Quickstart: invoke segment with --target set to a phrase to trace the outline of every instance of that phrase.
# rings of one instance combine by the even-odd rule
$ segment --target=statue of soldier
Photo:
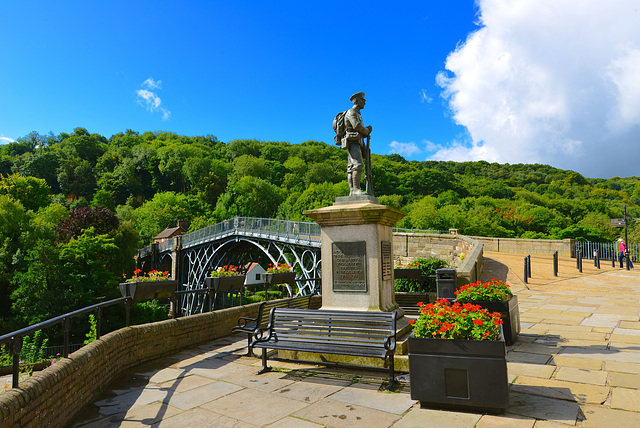
[[[353,107],[344,113],[344,135],[341,139],[342,147],[348,149],[348,165],[347,170],[348,182],[350,190],[350,196],[367,194],[360,189],[361,179],[365,164],[365,159],[367,162],[367,174],[370,175],[370,168],[369,159],[370,153],[364,142],[364,138],[369,136],[372,130],[371,126],[364,127],[360,111],[365,105],[365,92],[359,92],[349,97],[353,103]],[[368,180],[367,191],[372,195],[373,189],[369,188],[370,180]]]

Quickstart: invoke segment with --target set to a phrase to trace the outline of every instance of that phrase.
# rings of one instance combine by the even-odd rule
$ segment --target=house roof
[[[182,235],[184,233],[184,229],[180,227],[174,227],[170,228],[168,227],[157,235],[156,235],[154,239],[161,239],[173,237],[178,235]]]

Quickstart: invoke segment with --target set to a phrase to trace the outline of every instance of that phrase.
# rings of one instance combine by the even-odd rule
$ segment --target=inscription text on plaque
[[[362,292],[367,292],[366,257],[366,241],[356,241],[354,242],[336,242],[332,243],[332,257],[333,291]]]

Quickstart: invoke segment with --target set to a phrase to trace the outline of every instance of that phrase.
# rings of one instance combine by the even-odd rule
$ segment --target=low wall
[[[482,237],[470,237],[483,244],[486,251],[531,255],[542,255],[551,257],[556,250],[559,256],[568,258],[575,257],[575,244],[573,239],[556,240],[534,239],[504,238]]]
[[[462,285],[479,280],[483,268],[483,243],[475,238],[459,235],[399,233],[394,233],[394,258],[399,259],[405,264],[416,258],[436,258],[445,260],[451,266],[456,268],[457,285]],[[460,258],[464,253],[464,259]]]
[[[124,371],[145,362],[176,353],[181,350],[231,334],[231,328],[236,325],[240,316],[256,317],[259,303],[169,320],[123,328],[107,334],[42,371],[35,373],[16,388],[0,394],[0,428],[42,426],[63,427],[86,405],[90,403],[113,381]],[[321,296],[312,298],[311,308],[321,307]]]

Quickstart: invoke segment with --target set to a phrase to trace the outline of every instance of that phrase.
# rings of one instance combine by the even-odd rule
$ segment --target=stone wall
[[[456,269],[456,281],[458,286],[477,281],[480,277],[483,267],[483,244],[474,238],[461,235],[394,233],[394,258],[406,264],[416,258],[436,258],[445,260],[452,267]]]
[[[17,389],[12,389],[0,394],[0,427],[64,426],[86,405],[92,402],[122,372],[145,362],[176,353],[182,349],[230,335],[240,316],[253,317],[257,315],[259,303],[175,319],[123,328],[105,335],[42,371],[34,373],[29,379],[21,383]],[[321,296],[314,296],[310,307],[318,309],[321,305]]]
[[[528,255],[542,255],[551,257],[556,250],[560,257],[575,257],[575,243],[573,239],[555,240],[533,239],[502,238],[482,237],[471,237],[475,240],[484,244],[485,251],[500,252]]]

